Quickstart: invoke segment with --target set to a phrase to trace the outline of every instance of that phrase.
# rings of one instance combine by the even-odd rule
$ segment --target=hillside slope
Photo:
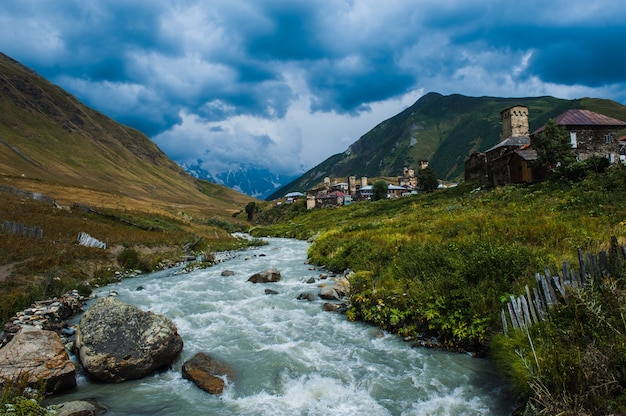
[[[458,180],[463,176],[464,162],[471,153],[487,149],[498,143],[501,130],[500,111],[511,106],[521,104],[529,107],[529,120],[531,132],[568,109],[578,108],[592,110],[620,120],[626,120],[626,106],[610,100],[587,98],[576,100],[565,100],[552,97],[503,98],[493,97],[469,97],[457,94],[446,96],[436,93],[428,93],[411,106],[395,116],[379,124],[351,145],[345,152],[334,155],[270,196],[269,200],[277,198],[288,192],[305,190],[320,182],[325,176],[345,177],[350,175],[376,177],[392,177],[401,173],[404,166],[417,167],[418,160],[427,160],[439,178],[450,180]]]
[[[102,204],[120,206],[119,197],[133,204],[159,205],[165,207],[191,207],[227,214],[240,210],[251,198],[216,185],[200,184],[166,156],[153,142],[140,132],[117,123],[104,115],[85,106],[71,95],[5,55],[0,54],[0,174],[17,186],[50,194],[59,200],[73,201],[85,192],[110,194],[116,197],[95,198]],[[211,192],[219,194],[218,198],[211,198]]]

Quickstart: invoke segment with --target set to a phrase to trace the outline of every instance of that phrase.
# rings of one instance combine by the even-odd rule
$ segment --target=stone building
[[[584,160],[592,156],[599,156],[606,157],[612,163],[616,163],[620,162],[620,147],[619,132],[626,129],[626,122],[609,117],[589,110],[571,109],[558,116],[555,120],[556,124],[563,127],[568,132],[573,151],[578,160]],[[545,130],[545,125],[532,132],[531,139]]]
[[[531,140],[529,134],[528,107],[521,105],[517,105],[505,109],[500,112],[502,129],[500,135],[500,142],[486,151],[472,153],[465,163],[465,180],[488,178],[489,182],[496,186],[508,183],[530,182],[534,181],[531,164],[536,158],[536,152],[529,150]]]

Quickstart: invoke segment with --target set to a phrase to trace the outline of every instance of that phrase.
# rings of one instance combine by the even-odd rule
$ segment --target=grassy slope
[[[26,178],[34,181],[14,180],[22,186],[37,187],[36,183],[51,184],[54,188],[46,192],[61,200],[80,189],[110,194],[121,200],[141,201],[165,208],[187,207],[198,210],[211,210],[222,213],[234,213],[252,199],[235,192],[225,198],[210,198],[211,193],[228,194],[225,189],[205,184],[201,186],[172,161],[151,141],[138,131],[121,125],[101,114],[84,106],[73,97],[5,56],[0,56],[0,148],[0,174],[13,178]],[[103,197],[104,204],[117,203]]]

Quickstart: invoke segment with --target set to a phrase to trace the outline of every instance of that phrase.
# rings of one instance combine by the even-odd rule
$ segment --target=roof
[[[305,196],[303,195],[306,195],[300,192],[291,192],[283,196],[286,198],[295,197]]]
[[[588,110],[576,109],[570,109],[555,118],[556,125],[567,126],[598,126],[616,128],[621,129],[626,127],[626,122],[612,118],[611,117]],[[533,135],[541,132],[545,129],[545,125],[533,132]]]
[[[520,147],[524,145],[528,145],[531,143],[529,136],[514,136],[508,138],[489,149],[485,152],[489,152],[501,147],[510,146],[515,146]]]
[[[518,155],[523,159],[527,161],[533,161],[537,159],[537,151],[535,150],[530,149],[527,149],[523,150],[517,150],[513,152]]]
[[[346,195],[343,192],[339,191],[336,191],[329,193],[321,198],[323,199],[327,198],[331,198],[342,197]]]

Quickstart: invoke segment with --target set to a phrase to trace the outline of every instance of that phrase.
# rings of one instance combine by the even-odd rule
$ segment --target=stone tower
[[[502,129],[500,139],[504,140],[510,137],[525,137],[529,136],[528,107],[521,105],[513,106],[504,110],[499,114],[501,115]]]

